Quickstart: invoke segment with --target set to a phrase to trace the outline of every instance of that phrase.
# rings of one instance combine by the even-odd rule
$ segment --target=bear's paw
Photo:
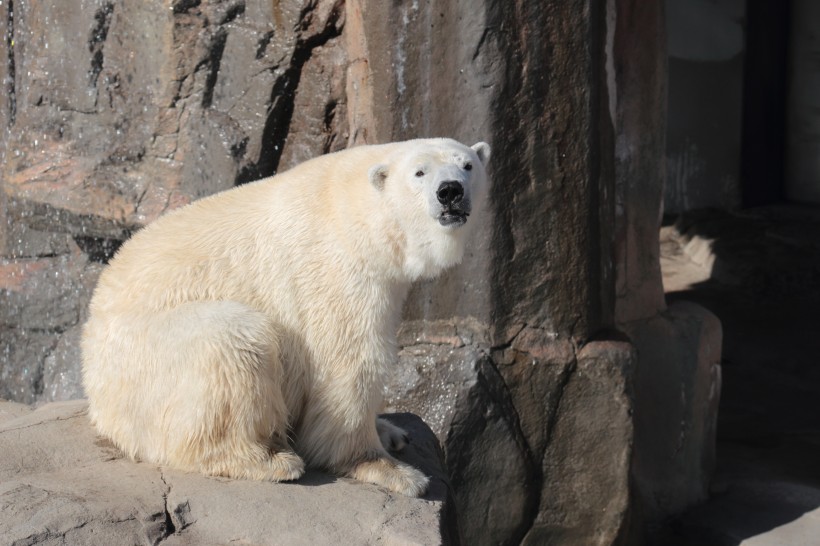
[[[413,497],[423,496],[427,489],[430,479],[417,469],[397,461],[391,457],[385,457],[364,461],[356,465],[349,475],[357,480],[378,485],[394,492]]]

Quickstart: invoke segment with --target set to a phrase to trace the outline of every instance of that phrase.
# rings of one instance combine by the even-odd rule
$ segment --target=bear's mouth
[[[442,212],[438,219],[441,226],[459,226],[465,224],[469,215],[466,211],[449,209]]]

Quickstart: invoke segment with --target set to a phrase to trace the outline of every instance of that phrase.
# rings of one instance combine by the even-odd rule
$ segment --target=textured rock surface
[[[78,343],[79,331],[86,314],[87,302],[102,266],[90,260],[69,237],[68,242],[60,241],[67,251],[53,256],[36,256],[5,259],[0,258],[0,296],[2,300],[0,319],[0,396],[30,404],[42,398],[49,400],[82,397]],[[58,238],[48,238],[53,242]]]
[[[465,522],[465,537],[470,544],[538,542],[550,537],[557,541],[604,544],[617,536],[627,510],[631,425],[623,422],[601,437],[607,462],[587,468],[570,438],[595,429],[582,415],[582,398],[591,387],[575,387],[582,359],[578,347],[612,321],[614,295],[611,238],[613,231],[612,122],[600,107],[606,103],[604,9],[598,2],[493,3],[478,11],[465,1],[443,7],[421,4],[397,4],[371,13],[369,28],[381,33],[386,21],[405,20],[387,58],[373,60],[374,74],[388,74],[400,63],[408,93],[378,77],[375,84],[395,107],[379,116],[381,130],[398,139],[416,134],[453,133],[466,140],[492,135],[493,223],[463,265],[438,282],[418,285],[406,308],[407,319],[445,319],[426,323],[424,337],[403,341],[403,365],[417,366],[426,359],[461,362],[455,387],[438,396],[435,387],[413,393],[415,407],[450,408],[449,427],[440,432]],[[602,382],[592,400],[617,400],[628,407],[628,377],[612,372],[611,383]],[[607,370],[624,370],[630,358],[618,353],[596,355],[597,344],[584,348]],[[577,502],[570,490],[585,491],[587,502]],[[429,96],[455,97],[451,102],[430,101]],[[478,321],[477,335],[460,335]],[[608,517],[596,519],[606,509]]]
[[[418,418],[408,414],[390,416],[391,421],[409,430],[413,442],[401,458],[433,476],[431,490],[424,499],[414,499],[385,492],[376,487],[311,471],[297,482],[280,484],[203,477],[124,460],[114,446],[96,437],[86,417],[84,400],[48,404],[35,411],[14,403],[0,402],[0,435],[3,447],[0,454],[0,535],[7,544],[172,544],[185,545],[242,543],[269,544],[459,544],[452,500],[436,439]]]
[[[644,539],[646,532],[637,521],[654,526],[667,515],[682,510],[706,498],[715,463],[715,433],[721,385],[721,323],[713,314],[696,305],[681,303],[666,309],[660,268],[659,221],[662,214],[662,190],[666,176],[667,82],[666,42],[663,4],[629,0],[614,3],[609,12],[616,22],[612,39],[612,66],[608,67],[610,100],[615,132],[616,236],[614,242],[616,274],[615,325],[629,336],[638,357],[633,372],[633,424],[634,428],[631,489],[634,516],[624,536],[633,543]]]
[[[3,91],[0,142],[0,293],[7,302],[0,310],[0,354],[4,354],[0,395],[26,402],[66,399],[81,396],[76,345],[78,329],[101,263],[109,258],[124,238],[165,211],[242,182],[266,176],[283,167],[348,144],[344,86],[347,63],[345,48],[337,47],[343,19],[342,2],[181,1],[135,3],[73,0],[41,3],[5,2],[0,6]]]
[[[615,319],[618,324],[654,316],[665,307],[659,260],[658,228],[662,210],[662,193],[666,172],[666,108],[667,94],[666,45],[662,2],[630,0],[615,3],[614,14],[616,26],[612,31],[612,65],[609,69],[610,85],[610,104],[615,122],[616,230],[615,244],[616,284]]]
[[[635,417],[634,476],[637,496],[646,517],[657,521],[668,514],[677,513],[707,498],[710,480],[715,467],[715,440],[721,388],[721,352],[722,334],[721,323],[714,314],[694,303],[679,302],[672,305],[663,313],[647,321],[629,323],[625,329],[640,356],[634,375],[634,393]]]
[[[506,347],[489,347],[483,339],[488,333],[475,322],[405,322],[402,333],[401,367],[387,397],[396,407],[407,407],[429,422],[444,444],[447,463],[464,523],[463,530],[467,544],[519,543],[537,544],[556,539],[559,543],[612,544],[625,524],[630,499],[629,480],[633,427],[631,419],[631,378],[636,359],[630,344],[623,341],[593,341],[578,349],[569,341],[555,341],[547,332],[526,328]],[[484,519],[473,516],[484,512]]]

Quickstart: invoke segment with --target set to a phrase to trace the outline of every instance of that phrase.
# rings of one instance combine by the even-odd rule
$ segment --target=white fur
[[[412,495],[423,494],[428,479],[417,470],[397,462],[384,449],[404,447],[404,432],[388,423],[375,424],[386,373],[396,360],[396,333],[408,284],[421,277],[431,277],[462,260],[467,231],[478,222],[488,185],[484,167],[490,148],[481,142],[471,149],[451,140],[433,139],[355,148],[311,160],[277,176],[206,198],[160,218],[124,244],[100,278],[83,336],[83,376],[92,420],[101,434],[110,438],[131,457],[205,474],[269,480],[288,480],[300,477],[305,463]],[[459,177],[474,208],[465,225],[444,227],[436,219],[434,195],[440,176]],[[421,164],[426,176],[414,176]]]

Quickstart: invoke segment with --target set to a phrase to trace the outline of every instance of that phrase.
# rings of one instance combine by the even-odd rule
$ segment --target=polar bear
[[[397,333],[403,301],[413,280],[432,277],[462,260],[468,234],[477,223],[488,192],[487,164],[491,148],[483,141],[470,147],[449,139],[424,139],[390,144],[363,146],[315,158],[276,176],[210,196],[165,215],[137,233],[121,247],[99,279],[83,334],[83,379],[91,421],[131,458],[203,474],[273,481],[298,479],[308,465],[416,497],[424,493],[429,479],[418,470],[395,460],[387,451],[401,449],[408,440],[403,430],[377,418],[387,373],[397,360]]]

